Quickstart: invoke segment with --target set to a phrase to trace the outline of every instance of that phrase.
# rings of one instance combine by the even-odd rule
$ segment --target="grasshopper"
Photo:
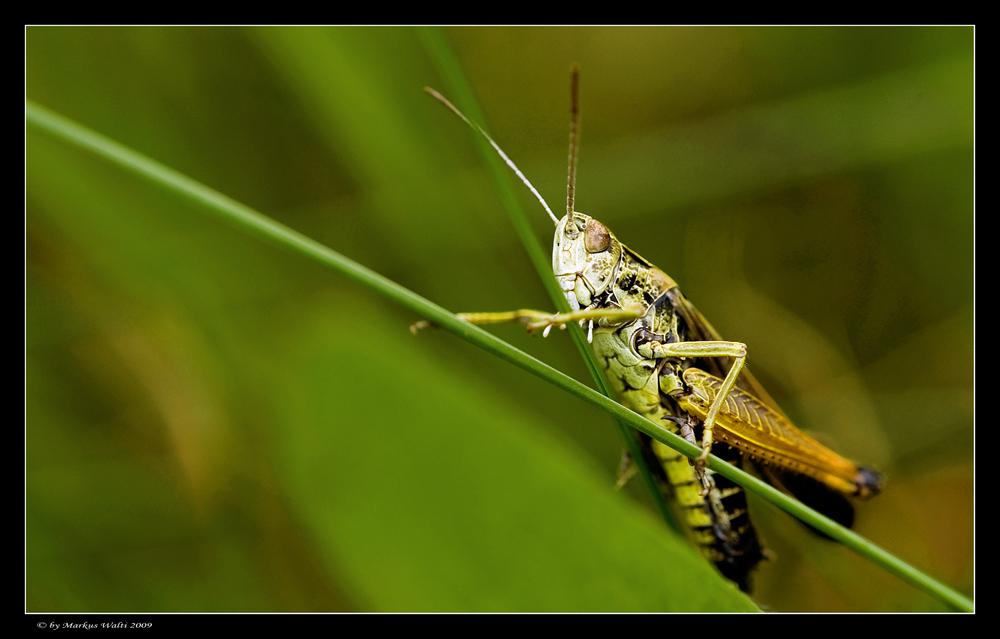
[[[867,499],[882,490],[881,474],[848,461],[796,428],[746,368],[747,349],[744,343],[725,341],[681,292],[672,278],[621,243],[602,222],[574,210],[578,126],[577,67],[572,72],[570,143],[567,213],[558,220],[539,193],[487,133],[433,89],[426,89],[486,139],[541,203],[556,226],[553,245],[553,272],[572,311],[553,314],[529,309],[498,313],[462,313],[457,316],[474,324],[520,321],[527,324],[527,331],[547,336],[552,328],[579,321],[621,403],[652,422],[666,421],[668,428],[702,449],[695,461],[646,436],[641,437],[643,455],[687,524],[692,541],[723,575],[748,592],[752,570],[767,555],[749,519],[744,489],[705,467],[710,452],[738,467],[749,457],[769,483],[850,528],[855,514],[847,496]],[[624,463],[618,484],[629,479],[630,464]],[[429,323],[419,322],[410,328],[415,332]]]

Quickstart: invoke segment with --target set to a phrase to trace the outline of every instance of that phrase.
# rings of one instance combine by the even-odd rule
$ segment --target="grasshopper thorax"
[[[590,307],[594,304],[594,300],[607,290],[614,280],[617,265],[622,254],[622,245],[605,226],[595,219],[578,212],[564,216],[556,227],[553,246],[553,270],[561,288],[573,311]]]

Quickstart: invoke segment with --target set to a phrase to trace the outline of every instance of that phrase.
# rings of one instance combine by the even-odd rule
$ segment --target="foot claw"
[[[409,328],[410,332],[415,335],[421,330],[431,327],[433,323],[427,320],[422,320],[412,324]]]

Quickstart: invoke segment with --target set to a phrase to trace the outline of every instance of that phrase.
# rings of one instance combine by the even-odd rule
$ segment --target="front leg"
[[[610,325],[615,325],[634,320],[644,316],[646,311],[641,309],[628,310],[613,308],[605,308],[601,309],[582,309],[565,313],[560,313],[538,318],[528,322],[527,330],[532,333],[543,328],[543,337],[547,335],[552,326],[558,326],[562,329],[569,323],[579,321],[582,327],[584,322],[589,322],[590,328],[588,332],[588,342],[592,342],[593,323],[603,320]]]
[[[543,338],[547,336],[553,326],[564,328],[568,323],[576,321],[590,321],[591,331],[588,335],[588,341],[592,341],[592,329],[594,321],[606,320],[609,324],[618,324],[636,319],[644,315],[646,311],[638,310],[606,309],[583,309],[566,313],[551,314],[542,311],[527,309],[520,309],[515,311],[478,313],[458,313],[456,317],[477,325],[519,321],[526,324],[528,332],[533,334],[539,330],[543,330]],[[431,325],[429,321],[424,320],[411,325],[410,330],[414,333]]]
[[[529,331],[533,332],[530,326],[534,323],[541,321],[553,315],[542,311],[527,309],[520,309],[515,311],[503,312],[468,313],[457,313],[456,317],[476,325],[480,325],[518,321],[529,325]],[[419,331],[434,325],[432,321],[422,320],[410,326],[411,333],[415,334]]]
[[[641,356],[652,359],[672,358],[733,357],[734,362],[708,412],[703,420],[704,428],[702,439],[702,453],[694,462],[700,467],[704,467],[711,449],[713,440],[713,428],[719,411],[729,393],[733,388],[746,360],[746,345],[742,343],[718,341],[703,341],[664,343],[649,341],[638,346],[636,350]]]

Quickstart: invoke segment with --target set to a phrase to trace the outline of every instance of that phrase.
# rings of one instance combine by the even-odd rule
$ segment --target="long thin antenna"
[[[567,192],[567,214],[571,216],[574,211],[577,161],[578,157],[579,111],[578,86],[579,82],[579,67],[575,62],[571,68],[571,110],[569,146]]]
[[[425,87],[424,90],[447,106],[451,110],[476,131],[485,137],[485,138],[505,162],[531,191],[542,205],[555,224],[558,225],[559,221],[553,213],[543,198],[528,180],[502,150],[479,125],[471,121],[463,114],[451,103],[439,93],[435,90],[429,87]]]

